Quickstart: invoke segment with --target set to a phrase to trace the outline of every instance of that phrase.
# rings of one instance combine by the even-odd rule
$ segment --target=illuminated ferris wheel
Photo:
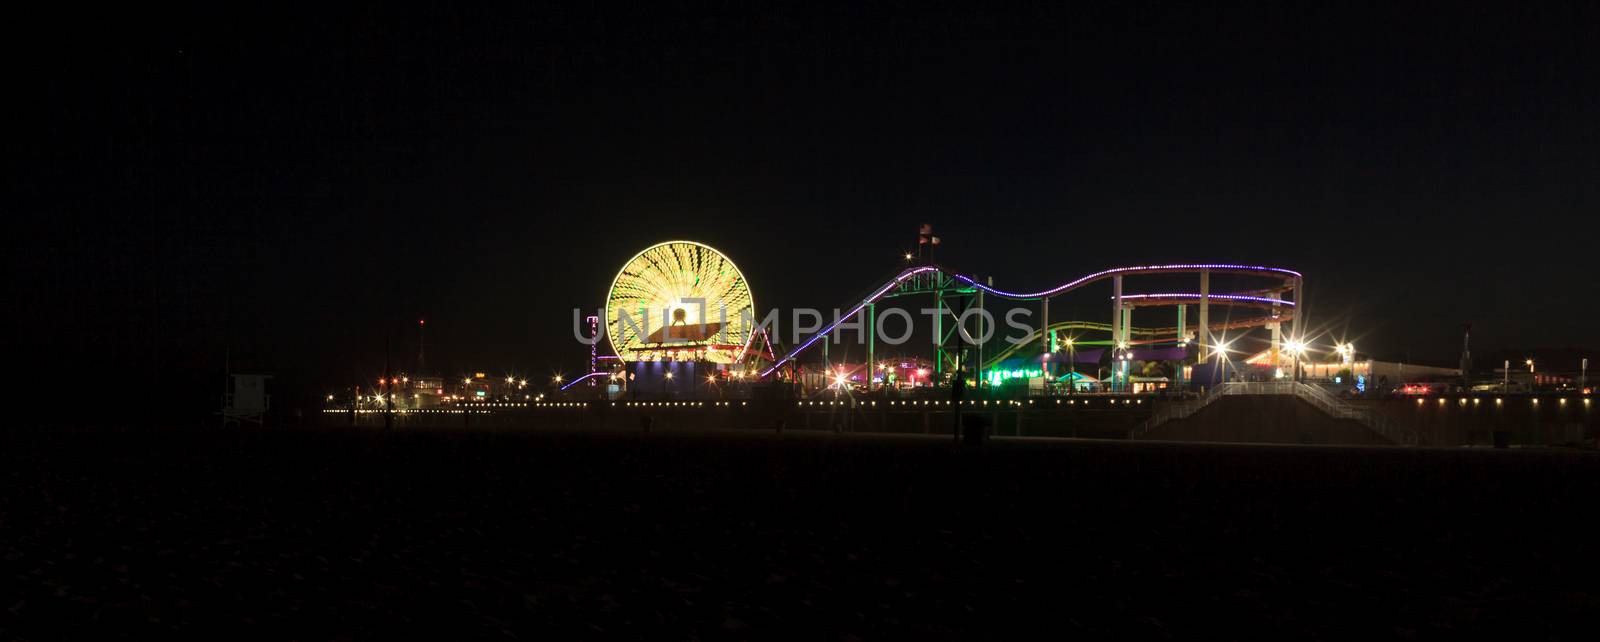
[[[748,346],[754,312],[752,293],[742,274],[731,260],[710,246],[690,241],[671,241],[648,247],[629,260],[615,277],[607,297],[605,313],[608,337],[618,357],[624,361],[701,360],[722,364],[738,362]]]

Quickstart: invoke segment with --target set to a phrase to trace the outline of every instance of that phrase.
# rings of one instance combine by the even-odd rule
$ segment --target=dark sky
[[[945,240],[943,263],[1015,288],[1040,288],[1109,266],[1178,260],[1256,261],[1305,271],[1318,323],[1334,325],[1371,351],[1451,364],[1466,321],[1480,349],[1593,345],[1596,186],[1600,171],[1600,68],[1594,42],[1600,15],[1587,3],[1290,6],[1230,9],[1141,4],[1085,10],[1051,3],[1013,14],[992,13],[981,3],[920,10],[888,4],[829,11],[727,2],[719,9],[518,6],[515,10],[397,8],[393,2],[243,15],[223,2],[202,8],[77,15],[17,14],[10,100],[18,106],[6,175],[13,371],[46,377],[97,369],[183,386],[218,372],[225,349],[239,366],[279,373],[290,389],[329,387],[380,371],[386,326],[409,355],[415,318],[428,318],[433,363],[445,371],[578,372],[586,354],[568,332],[572,306],[598,306],[619,264],[648,243],[697,238],[725,250],[746,272],[761,306],[841,306],[895,269],[919,222],[933,223]],[[1099,297],[1082,306],[1104,317]]]

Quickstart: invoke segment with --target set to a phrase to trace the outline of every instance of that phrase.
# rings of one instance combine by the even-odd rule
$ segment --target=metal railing
[[[1249,395],[1293,395],[1309,403],[1332,418],[1355,420],[1397,444],[1416,445],[1419,441],[1416,433],[1374,409],[1357,406],[1335,396],[1320,387],[1291,381],[1267,382],[1228,382],[1217,385],[1205,396],[1200,399],[1166,404],[1133,431],[1131,437],[1138,438],[1164,423],[1189,417],[1224,396]]]

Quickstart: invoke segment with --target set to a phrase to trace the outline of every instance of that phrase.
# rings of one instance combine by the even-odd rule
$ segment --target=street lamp
[[[1075,394],[1076,382],[1077,378],[1075,368],[1075,346],[1073,338],[1069,337],[1064,342],[1069,354],[1069,394]]]
[[[1340,343],[1335,346],[1336,351],[1341,357],[1341,364],[1350,370],[1352,380],[1356,379],[1356,373],[1353,360],[1354,352],[1353,343]]]
[[[1229,347],[1228,342],[1222,341],[1217,344],[1214,354],[1215,356],[1215,368],[1220,368],[1224,381],[1227,379],[1226,362],[1226,353]]]
[[[1305,349],[1305,344],[1297,340],[1291,340],[1286,345],[1286,349],[1291,354],[1294,371],[1291,379],[1295,382],[1299,382],[1300,376],[1299,360],[1301,355]]]
[[[1114,384],[1113,389],[1119,392],[1126,387],[1128,371],[1128,343],[1119,341],[1115,344],[1113,352],[1112,375]]]
[[[1535,363],[1534,359],[1529,358],[1524,361],[1530,374],[1529,391],[1531,392],[1536,390]]]

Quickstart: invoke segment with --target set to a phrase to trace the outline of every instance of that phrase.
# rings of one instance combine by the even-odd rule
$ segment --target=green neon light
[[[1012,370],[995,370],[987,373],[991,385],[998,385],[1007,380],[1014,379],[1024,379],[1042,376],[1044,371],[1037,369],[1014,369]]]

